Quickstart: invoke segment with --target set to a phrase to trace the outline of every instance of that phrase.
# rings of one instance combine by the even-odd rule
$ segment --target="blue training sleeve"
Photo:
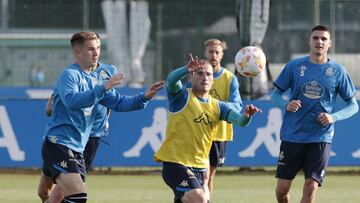
[[[177,93],[182,89],[182,85],[181,80],[183,78],[188,74],[188,70],[186,66],[182,67],[181,67],[177,69],[176,69],[169,74],[167,78],[167,83],[166,87],[168,92],[172,94],[176,94]]]
[[[251,117],[249,118],[246,117],[242,114],[240,114],[231,110],[228,115],[227,120],[229,122],[237,125],[242,127],[246,127],[250,122],[251,121]]]
[[[143,92],[135,96],[128,96],[122,95],[113,88],[109,91],[111,92],[107,92],[104,97],[99,103],[115,111],[121,112],[128,111],[132,111],[142,109],[146,107],[148,103],[148,101],[145,97]]]
[[[223,120],[227,121],[227,122],[235,124],[241,127],[246,127],[250,122],[252,117],[248,118],[238,112],[232,110],[228,103],[224,102],[219,102],[220,112],[220,119]]]
[[[349,100],[348,100],[346,104],[347,104],[346,107],[338,111],[331,114],[330,114],[332,117],[334,122],[346,119],[350,117],[356,113],[358,112],[359,108],[356,100],[355,97],[353,97]]]
[[[56,88],[61,99],[67,108],[72,109],[76,109],[89,107],[95,104],[95,103],[103,98],[105,91],[104,85],[97,85],[94,89],[88,90],[83,92],[79,90],[78,83],[80,83],[77,73],[71,70],[65,69],[61,75],[57,83]]]
[[[288,101],[283,98],[282,95],[283,92],[281,91],[277,88],[275,88],[272,93],[271,95],[271,99],[277,106],[281,108],[285,108],[288,102]]]
[[[239,91],[239,84],[237,78],[234,76],[231,81],[230,86],[230,97],[229,95],[228,101],[231,105],[233,110],[240,113],[243,107],[243,106],[241,98]]]

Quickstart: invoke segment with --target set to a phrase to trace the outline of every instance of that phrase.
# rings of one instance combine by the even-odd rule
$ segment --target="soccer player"
[[[355,99],[355,89],[351,80],[344,67],[329,59],[327,53],[332,44],[329,28],[319,25],[312,29],[308,43],[310,47],[310,55],[289,61],[274,83],[275,89],[272,94],[272,99],[277,105],[286,110],[280,132],[281,143],[276,175],[278,180],[276,188],[276,195],[278,202],[284,203],[289,202],[290,197],[289,193],[292,182],[299,170],[303,168],[305,179],[301,203],[311,203],[315,202],[316,193],[319,186],[321,186],[325,175],[325,171],[329,160],[331,145],[334,134],[334,123],[348,118],[355,114],[358,110],[358,105]],[[346,107],[336,112],[332,111],[338,94],[346,103]],[[285,100],[281,95],[290,88],[290,96],[289,100]]]
[[[159,81],[153,84],[143,93],[131,97],[120,95],[113,87],[121,83],[124,77],[123,73],[116,74],[107,81],[103,81],[98,73],[92,71],[98,65],[98,61],[100,54],[100,38],[95,32],[79,32],[74,34],[70,40],[75,60],[75,63],[68,66],[61,74],[54,89],[53,98],[53,106],[52,115],[45,132],[44,141],[42,147],[42,153],[43,165],[41,179],[47,179],[51,178],[64,192],[66,197],[64,201],[67,202],[82,203],[87,201],[87,195],[84,184],[85,178],[85,166],[83,152],[91,132],[98,106],[101,105],[116,111],[130,111],[144,108],[148,102],[163,85],[163,81]]]
[[[234,111],[241,112],[242,107],[242,103],[239,91],[239,84],[236,76],[225,68],[221,67],[221,61],[223,57],[224,53],[227,48],[227,45],[225,41],[221,41],[218,39],[210,39],[204,42],[204,54],[205,58],[209,61],[213,68],[213,84],[211,89],[209,93],[212,97],[221,101],[225,101],[229,104],[231,104]],[[218,135],[215,137],[210,150],[209,159],[210,163],[204,179],[204,185],[208,187],[209,191],[209,200],[213,190],[214,180],[217,167],[223,167],[226,157],[226,147],[227,141],[232,141],[233,137],[233,125],[225,121],[220,121],[217,132]]]
[[[84,157],[86,173],[90,170],[91,166],[96,154],[98,147],[100,143],[100,139],[108,135],[109,124],[108,121],[110,114],[110,110],[105,107],[101,105],[98,105],[96,111],[95,119],[92,128],[89,139],[86,145],[83,153]],[[53,203],[60,203],[65,197],[64,193],[58,185],[53,189],[54,185],[52,179],[41,179],[42,182],[39,184],[38,193],[39,197],[43,200]],[[117,74],[117,69],[114,65],[106,64],[98,63],[98,64],[94,71],[98,73],[103,81],[108,81],[112,76]],[[52,112],[53,98],[53,94],[48,100],[45,108],[45,112],[47,116],[51,116]]]
[[[233,110],[227,104],[209,96],[209,92],[213,83],[213,68],[207,60],[195,60],[191,58],[187,66],[179,68],[171,72],[167,78],[167,89],[169,104],[168,122],[166,132],[166,137],[160,148],[154,155],[154,161],[163,162],[162,176],[165,182],[173,191],[175,196],[174,201],[186,203],[205,203],[209,201],[204,189],[203,180],[205,172],[209,165],[209,154],[212,142],[219,134],[217,132],[219,121],[222,120],[234,123],[240,126],[245,126],[250,122],[251,116],[262,110],[252,105],[247,106],[243,115]],[[192,88],[185,88],[181,83],[181,79],[189,74]]]

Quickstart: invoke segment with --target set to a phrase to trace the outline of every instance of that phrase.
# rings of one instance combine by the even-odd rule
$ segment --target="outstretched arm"
[[[120,73],[113,76],[104,84],[98,85],[93,88],[86,91],[81,91],[79,88],[79,83],[81,83],[81,77],[78,72],[70,69],[65,69],[61,75],[56,86],[59,95],[62,101],[67,108],[72,109],[76,109],[89,107],[93,105],[99,101],[103,98],[106,91],[121,83],[124,77],[124,73]]]
[[[166,88],[169,93],[174,94],[178,93],[182,88],[182,86],[181,79],[182,79],[188,74],[188,70],[186,66],[183,66],[171,72],[168,76],[166,82],[167,80],[167,83]]]
[[[221,106],[221,120],[225,120],[229,122],[237,125],[243,127],[245,127],[250,123],[252,116],[259,112],[262,113],[262,110],[255,106],[251,104],[246,106],[243,114],[241,114],[230,109],[229,110],[228,104],[226,108],[222,105],[226,104],[221,102],[220,104]]]
[[[181,81],[189,72],[194,71],[199,68],[200,68],[200,64],[198,58],[199,57],[195,57],[195,60],[191,54],[189,54],[189,60],[186,66],[181,67],[176,69],[169,74],[167,78],[167,85],[166,87],[168,92],[172,94],[176,94],[177,93],[182,89],[182,85]]]
[[[165,81],[158,81],[149,86],[145,93],[145,98],[149,100],[153,98],[160,89],[163,88],[164,82]]]
[[[117,91],[114,89],[112,89],[106,93],[104,97],[99,103],[115,111],[123,112],[126,111],[132,111],[141,109],[145,108],[149,100],[153,98],[158,91],[163,87],[163,81],[158,81],[149,86],[145,93],[141,93],[135,96],[128,96],[122,95]]]

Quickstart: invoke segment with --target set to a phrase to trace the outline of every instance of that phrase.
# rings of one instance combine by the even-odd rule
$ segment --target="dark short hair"
[[[72,47],[79,45],[83,45],[85,40],[93,40],[100,39],[99,35],[95,32],[89,31],[86,31],[82,32],[78,32],[72,35],[70,42]]]
[[[323,25],[318,25],[314,27],[313,27],[311,31],[311,32],[318,31],[325,31],[329,33],[331,33],[331,32],[330,28],[327,27]]]

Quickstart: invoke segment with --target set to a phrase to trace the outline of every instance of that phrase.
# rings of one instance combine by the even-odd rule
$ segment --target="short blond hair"
[[[229,47],[227,47],[227,43],[224,41],[222,41],[218,39],[209,39],[204,42],[204,47],[207,48],[209,46],[216,45],[221,46],[223,50],[225,50]]]

